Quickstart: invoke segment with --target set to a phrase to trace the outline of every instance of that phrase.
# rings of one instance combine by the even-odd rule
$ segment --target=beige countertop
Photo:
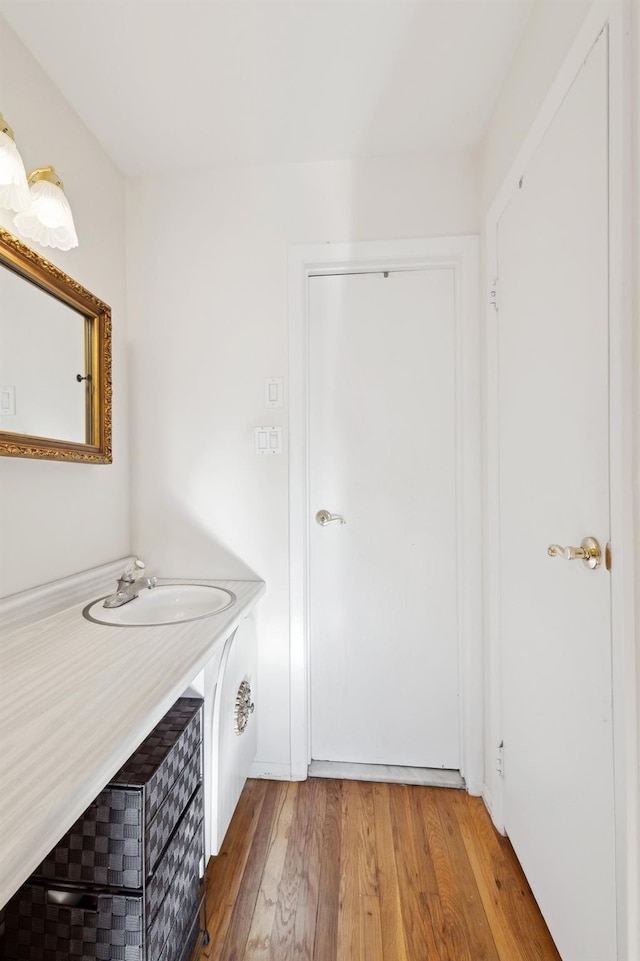
[[[238,599],[229,610],[193,622],[147,627],[106,626],[89,622],[82,615],[83,607],[100,592],[88,593],[83,601],[30,623],[15,626],[0,637],[0,905],[4,904],[89,804],[193,680],[266,589],[263,581],[201,580],[231,590]]]

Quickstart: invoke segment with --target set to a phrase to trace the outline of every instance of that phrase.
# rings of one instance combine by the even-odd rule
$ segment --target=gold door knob
[[[602,556],[600,545],[595,537],[584,537],[579,548],[571,546],[563,547],[557,544],[551,544],[548,548],[548,554],[552,557],[562,557],[567,560],[582,559],[586,566],[590,569],[595,569],[600,565]]]

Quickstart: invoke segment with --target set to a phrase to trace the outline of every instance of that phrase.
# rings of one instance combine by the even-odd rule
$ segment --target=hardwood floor
[[[417,786],[309,778],[306,782],[248,781],[219,856],[209,862],[207,910],[211,940],[200,956],[211,961],[561,961],[509,842],[496,833],[480,799],[471,798],[461,791]]]

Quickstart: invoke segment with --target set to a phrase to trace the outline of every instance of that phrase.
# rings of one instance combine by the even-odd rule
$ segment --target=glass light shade
[[[14,140],[5,130],[0,129],[0,208],[8,209],[18,212],[26,210],[29,206],[31,201],[27,178],[23,162]]]
[[[70,207],[62,189],[48,180],[38,180],[30,185],[30,205],[29,209],[16,215],[14,222],[20,233],[44,246],[67,250],[78,246],[78,240]]]

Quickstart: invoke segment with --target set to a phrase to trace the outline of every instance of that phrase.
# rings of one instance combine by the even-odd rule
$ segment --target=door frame
[[[290,561],[290,734],[291,778],[305,780],[311,758],[310,734],[309,556],[308,521],[310,514],[309,488],[308,313],[308,280],[313,276],[400,269],[452,268],[455,274],[456,308],[456,510],[460,748],[460,768],[470,793],[480,795],[483,783],[482,727],[483,709],[482,670],[482,587],[479,575],[482,546],[481,525],[481,390],[480,337],[478,303],[479,279],[479,239],[476,235],[412,240],[374,241],[296,245],[289,248],[289,341],[290,401],[289,405]]]
[[[485,257],[484,393],[486,458],[484,479],[486,655],[486,767],[483,797],[497,828],[504,833],[504,786],[493,760],[503,740],[501,687],[499,509],[499,458],[498,331],[495,305],[500,296],[497,274],[497,224],[518,186],[519,181],[596,41],[605,30],[608,36],[609,82],[609,307],[610,342],[609,355],[609,412],[610,528],[613,558],[611,577],[612,679],[618,952],[619,961],[640,955],[639,858],[638,695],[636,688],[633,453],[634,447],[634,340],[631,301],[632,264],[631,251],[631,69],[629,4],[595,0],[526,138],[485,219],[483,234]],[[598,772],[585,772],[585,790],[590,776],[598,776]]]

